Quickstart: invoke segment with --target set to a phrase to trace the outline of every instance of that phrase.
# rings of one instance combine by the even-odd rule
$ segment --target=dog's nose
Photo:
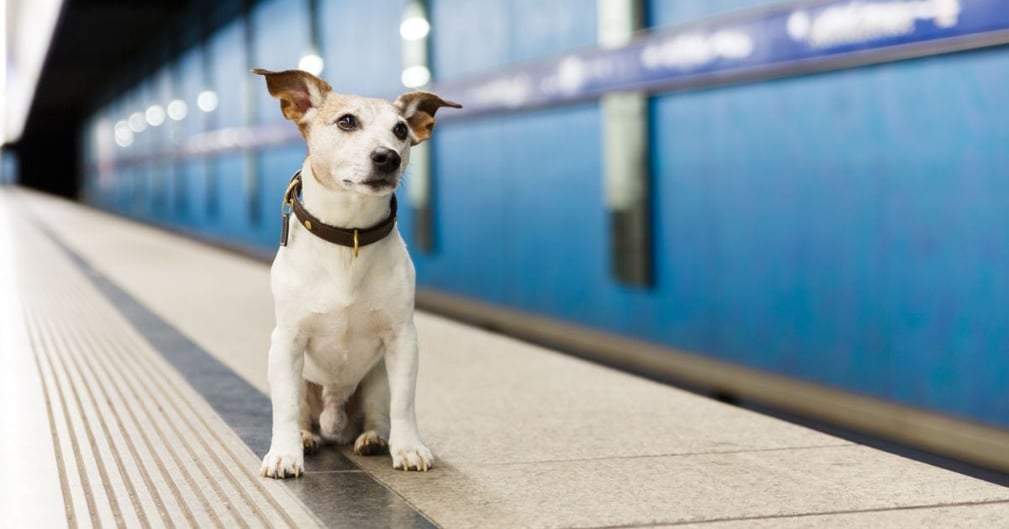
[[[371,158],[377,170],[384,172],[391,172],[397,170],[401,163],[401,159],[398,153],[389,149],[380,147],[371,153]]]

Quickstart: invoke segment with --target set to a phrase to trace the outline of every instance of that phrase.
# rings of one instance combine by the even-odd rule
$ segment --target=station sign
[[[449,119],[595,99],[606,93],[618,91],[661,92],[759,80],[852,67],[1009,43],[1009,5],[1003,0],[836,0],[780,6],[703,21],[696,24],[653,31],[619,48],[586,50],[479,78],[436,86],[434,90],[447,99],[464,102],[464,109],[445,117]]]

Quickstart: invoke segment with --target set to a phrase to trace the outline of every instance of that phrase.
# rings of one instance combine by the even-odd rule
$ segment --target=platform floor
[[[428,474],[393,471],[389,457],[361,457],[329,447],[308,458],[304,477],[281,482],[258,477],[258,459],[268,448],[270,427],[265,365],[273,312],[266,264],[61,200],[11,188],[0,188],[0,428],[0,469],[0,527],[252,527],[635,528],[639,527],[770,528],[1009,527],[1009,489],[889,454],[429,314],[416,314],[422,354],[416,407],[422,436],[439,460]]]

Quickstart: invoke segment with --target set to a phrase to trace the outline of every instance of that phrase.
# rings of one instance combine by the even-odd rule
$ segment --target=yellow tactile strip
[[[259,479],[257,458],[121,316],[74,265],[38,231],[12,215],[17,281],[29,339],[44,388],[69,527],[241,527],[314,527],[320,524],[281,484]]]

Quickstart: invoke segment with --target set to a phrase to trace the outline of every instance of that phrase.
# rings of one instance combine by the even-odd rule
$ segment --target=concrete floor
[[[421,312],[416,318],[422,348],[416,410],[422,435],[439,460],[429,473],[394,472],[388,457],[362,458],[343,452],[308,460],[309,471],[320,472],[284,485],[310,506],[321,523],[335,528],[342,523],[298,494],[324,476],[332,498],[346,500],[328,508],[359,514],[357,526],[524,527],[537,528],[672,527],[1009,527],[1009,489],[912,461],[501,336]],[[221,250],[59,200],[3,190],[0,229],[31,231],[43,225],[54,240],[170,327],[236,373],[251,388],[268,394],[265,364],[273,316],[267,266]],[[418,514],[398,518],[371,516],[397,501]],[[363,490],[391,496],[371,502]],[[240,464],[255,465],[254,459],[244,458]],[[257,426],[268,435],[269,423]]]

